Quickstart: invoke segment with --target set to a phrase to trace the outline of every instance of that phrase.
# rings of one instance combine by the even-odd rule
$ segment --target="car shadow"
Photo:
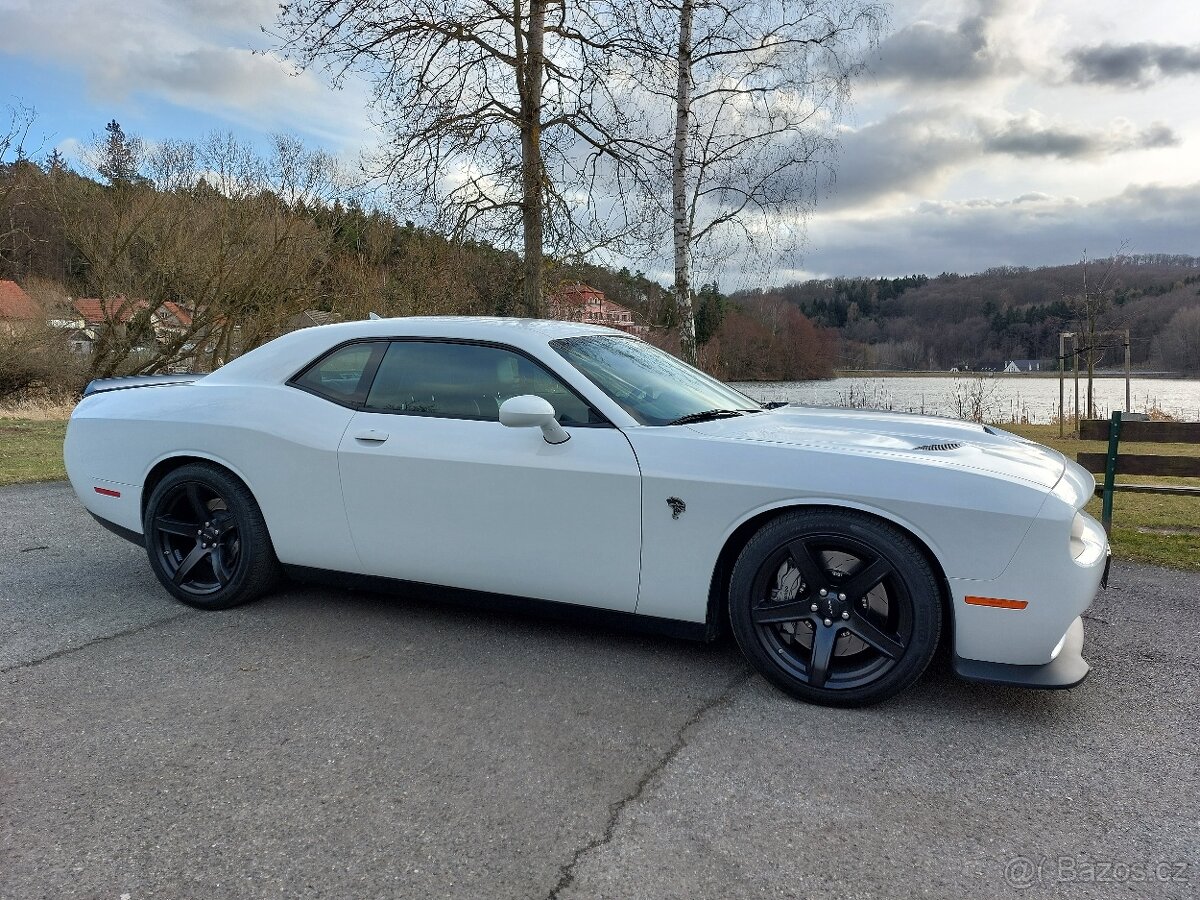
[[[288,612],[327,618],[330,624],[365,619],[375,627],[384,622],[397,630],[413,625],[440,631],[466,629],[504,638],[518,646],[528,640],[557,653],[618,654],[612,661],[614,668],[637,662],[638,658],[653,656],[657,663],[673,658],[694,677],[698,671],[713,671],[716,680],[749,667],[727,629],[710,643],[654,634],[621,622],[577,621],[503,607],[504,600],[481,597],[466,602],[459,596],[448,602],[438,598],[436,589],[383,591],[353,587],[341,588],[309,583],[292,583],[280,592],[241,610],[254,616]],[[947,653],[939,654],[918,682],[899,695],[874,706],[845,710],[830,709],[834,714],[928,719],[999,719],[1031,728],[1055,725],[1070,717],[1088,693],[1087,683],[1071,691],[1040,691],[970,682],[955,676]],[[749,683],[758,683],[785,716],[814,708],[778,691],[756,676]]]

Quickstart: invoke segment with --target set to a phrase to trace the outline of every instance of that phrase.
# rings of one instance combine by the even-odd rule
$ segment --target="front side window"
[[[716,417],[762,411],[762,407],[757,402],[664,351],[637,339],[605,335],[588,335],[552,341],[554,349],[641,424],[650,425],[680,424],[702,417]]]
[[[378,412],[498,421],[500,404],[512,397],[530,394],[543,397],[554,407],[559,423],[567,425],[601,424],[605,420],[553,375],[523,355],[503,348],[482,345],[427,341],[394,341],[388,346],[365,402],[365,409]]]

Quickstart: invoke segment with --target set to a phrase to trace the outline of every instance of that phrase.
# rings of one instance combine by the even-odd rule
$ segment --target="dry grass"
[[[7,403],[0,403],[0,421],[17,419],[29,421],[58,421],[65,422],[70,416],[75,404],[74,400],[53,400],[39,399],[37,400],[24,400]]]

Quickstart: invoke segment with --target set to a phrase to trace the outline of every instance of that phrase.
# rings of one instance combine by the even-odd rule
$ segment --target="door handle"
[[[372,429],[368,429],[354,434],[354,438],[359,441],[375,443],[381,443],[387,440],[389,436],[388,433]]]

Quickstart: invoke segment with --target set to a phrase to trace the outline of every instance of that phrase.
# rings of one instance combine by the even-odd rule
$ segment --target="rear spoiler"
[[[90,382],[83,391],[83,397],[105,392],[158,385],[181,384],[189,384],[205,377],[205,373],[195,373],[188,372],[182,373],[150,375],[128,376],[97,379]]]

